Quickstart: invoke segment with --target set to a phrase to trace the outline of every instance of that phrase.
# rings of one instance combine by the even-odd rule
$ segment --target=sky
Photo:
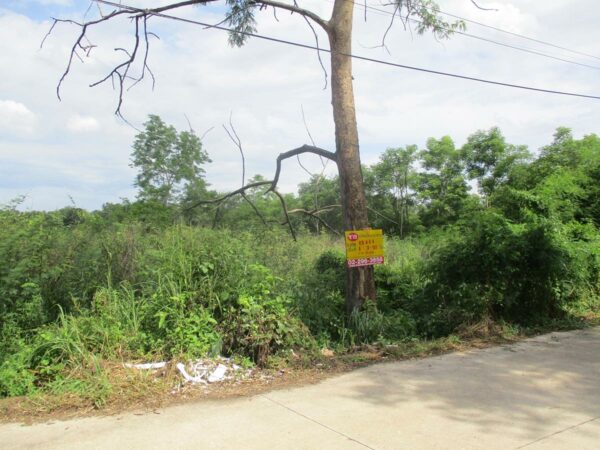
[[[51,210],[73,205],[91,210],[126,199],[135,200],[135,168],[130,167],[132,143],[150,114],[155,114],[181,131],[194,128],[213,162],[205,166],[207,180],[212,188],[223,192],[240,187],[242,171],[240,154],[222,127],[231,120],[244,148],[247,179],[258,173],[270,179],[274,171],[277,154],[310,142],[308,130],[318,147],[335,150],[330,90],[324,88],[324,75],[314,51],[252,38],[242,49],[229,47],[226,32],[154,17],[149,21],[150,47],[148,63],[156,79],[154,87],[149,77],[125,93],[122,111],[127,123],[114,115],[118,97],[110,83],[90,87],[124,59],[124,53],[114,48],[133,48],[132,24],[125,19],[107,22],[89,29],[90,54],[75,60],[58,99],[55,91],[80,28],[61,22],[40,46],[55,17],[79,21],[95,19],[112,8],[90,4],[89,0],[0,0],[0,206],[23,194],[22,210]],[[430,34],[420,35],[396,21],[386,38],[386,48],[381,47],[382,37],[391,19],[383,0],[368,0],[366,21],[363,6],[355,9],[353,53],[390,62],[547,89],[600,96],[600,27],[600,4],[594,0],[537,0],[477,1],[479,5],[496,10],[486,11],[476,8],[470,0],[439,0],[442,11],[597,57],[584,56],[469,23],[466,33],[590,66],[585,67],[458,35],[439,42]],[[526,144],[533,152],[551,142],[554,130],[560,126],[570,127],[577,138],[600,131],[600,100],[551,95],[477,83],[356,60],[353,69],[362,163],[374,164],[386,148],[416,144],[422,148],[429,137],[451,136],[459,147],[475,131],[498,126],[511,144]],[[259,34],[314,45],[314,35],[300,16],[269,10],[257,14]],[[280,191],[292,192],[310,177],[294,159],[284,162]],[[190,7],[172,14],[213,24],[222,19],[224,7]],[[332,0],[299,0],[298,4],[329,18]],[[314,174],[323,171],[319,157],[302,156],[302,165]],[[149,7],[166,4],[167,0],[122,0],[126,5]],[[333,174],[336,168],[329,164],[324,173]],[[326,45],[326,36],[319,34],[321,45]],[[323,53],[325,66],[330,59]]]

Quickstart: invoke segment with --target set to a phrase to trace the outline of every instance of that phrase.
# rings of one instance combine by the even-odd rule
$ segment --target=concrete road
[[[269,393],[251,398],[190,404],[164,409],[158,414],[124,414],[120,416],[89,418],[31,426],[14,424],[0,425],[0,449],[376,449],[600,449],[600,328],[585,330],[541,336],[512,345],[405,362],[379,364],[328,380],[316,385]]]

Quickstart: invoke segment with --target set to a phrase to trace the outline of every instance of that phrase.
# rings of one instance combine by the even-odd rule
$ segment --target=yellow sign
[[[358,267],[384,263],[384,256],[383,233],[381,229],[370,229],[368,230],[353,230],[345,232],[345,239],[347,263],[348,267]]]

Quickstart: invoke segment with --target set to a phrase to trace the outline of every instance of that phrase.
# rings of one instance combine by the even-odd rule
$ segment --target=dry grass
[[[104,361],[102,365],[111,388],[109,393],[100,405],[92,398],[70,394],[55,395],[41,394],[29,397],[19,397],[0,400],[0,422],[15,422],[28,423],[43,422],[95,415],[110,415],[130,411],[151,412],[163,407],[190,401],[205,401],[256,395],[275,389],[284,389],[317,383],[325,379],[348,371],[375,363],[420,358],[514,342],[526,335],[508,335],[495,326],[491,329],[497,333],[479,333],[479,325],[463,336],[454,336],[428,341],[415,341],[392,345],[372,345],[356,347],[344,353],[331,356],[316,355],[298,356],[272,369],[254,369],[249,377],[235,379],[209,385],[183,385],[173,363],[158,371],[144,371],[125,368],[122,364]]]

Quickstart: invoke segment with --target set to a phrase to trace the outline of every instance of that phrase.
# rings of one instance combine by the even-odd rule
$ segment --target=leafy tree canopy
[[[150,115],[148,121],[144,124],[145,129],[136,136],[133,146],[131,165],[139,170],[134,183],[140,190],[138,199],[156,201],[166,205],[177,202],[188,189],[196,190],[205,188],[203,164],[210,162],[207,153],[203,151],[200,139],[193,131],[178,132],[173,126],[165,124],[158,115]]]

